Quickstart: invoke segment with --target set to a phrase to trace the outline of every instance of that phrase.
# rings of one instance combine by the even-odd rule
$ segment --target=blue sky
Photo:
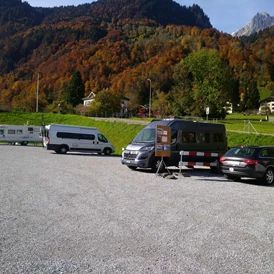
[[[210,19],[211,24],[220,31],[226,32],[231,34],[232,32],[236,31],[245,25],[259,12],[266,12],[273,16],[274,16],[274,0],[174,0],[181,5],[192,6],[194,3],[199,5]],[[48,7],[61,6],[74,5],[76,6],[80,4],[89,3],[94,2],[91,0],[27,0],[22,0],[27,2],[34,7]]]

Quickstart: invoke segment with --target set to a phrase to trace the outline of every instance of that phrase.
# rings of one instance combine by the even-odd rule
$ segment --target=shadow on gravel
[[[220,180],[217,181],[220,181],[225,182],[225,181],[229,183],[238,184],[244,184],[253,186],[257,186],[264,187],[272,188],[274,187],[274,183],[273,185],[267,185],[263,182],[259,180],[248,178],[239,179],[238,181],[235,181],[222,177],[224,179]],[[205,179],[201,179],[201,181],[216,181],[209,178],[203,178]],[[221,174],[220,176],[222,176]]]
[[[4,146],[17,147],[25,147],[40,148],[44,148],[40,143],[38,144],[30,144],[26,145],[14,144],[4,143],[0,143],[0,146]]]
[[[96,153],[83,153],[85,152],[81,153],[69,152],[65,154],[58,153],[52,152],[49,154],[60,156],[76,156],[80,157],[78,156],[85,157],[94,157],[111,158],[118,158],[122,156],[116,155],[99,155]]]

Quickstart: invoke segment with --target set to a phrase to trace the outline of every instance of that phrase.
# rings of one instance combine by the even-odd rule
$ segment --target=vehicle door
[[[268,166],[274,167],[274,149],[270,147],[269,148],[265,148],[260,152],[259,159],[260,164],[265,168],[270,167]]]
[[[0,130],[0,142],[5,140],[5,131],[2,127]]]
[[[104,151],[105,147],[110,147],[109,142],[106,137],[102,134],[101,133],[97,133],[97,143],[98,147],[102,153]]]
[[[79,149],[84,150],[82,151],[87,151],[98,152],[97,140],[96,135],[92,132],[81,131],[81,137],[79,141]]]

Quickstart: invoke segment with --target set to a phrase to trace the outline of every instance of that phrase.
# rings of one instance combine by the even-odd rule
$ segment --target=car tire
[[[274,169],[272,168],[268,168],[270,169],[267,169],[264,175],[264,183],[267,185],[272,185],[274,182]]]
[[[105,148],[104,151],[104,155],[109,156],[111,154],[112,150],[109,148]]]
[[[65,146],[61,146],[60,149],[60,154],[66,154],[68,150],[69,149]]]

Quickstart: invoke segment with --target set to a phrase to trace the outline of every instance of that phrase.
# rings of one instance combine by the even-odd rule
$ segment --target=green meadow
[[[6,112],[0,112],[0,124],[29,125],[41,125],[43,120],[45,125],[53,123],[76,125],[95,127],[99,129],[113,144],[116,150],[115,154],[120,156],[122,152],[122,148],[126,146],[141,130],[145,125],[133,123],[126,123],[126,119],[122,122],[117,122],[99,121],[88,117],[70,114],[36,113]],[[240,114],[236,115],[228,115],[225,120],[213,121],[208,122],[223,123],[227,129],[228,145],[230,147],[240,145],[274,145],[274,126],[273,122],[265,121],[266,116],[245,116]],[[136,117],[133,121],[137,121]]]

